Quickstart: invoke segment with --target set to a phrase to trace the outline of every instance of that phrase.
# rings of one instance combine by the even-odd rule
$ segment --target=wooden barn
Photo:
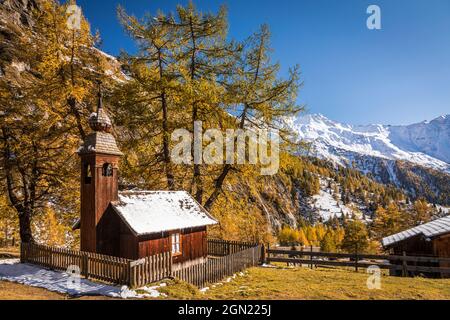
[[[450,258],[450,216],[448,216],[421,225],[390,236],[382,239],[382,244],[385,249],[390,251],[395,255],[402,255],[404,252],[408,256],[436,257],[443,258]],[[448,268],[450,267],[450,263],[446,262],[441,262],[440,265],[435,266]]]
[[[81,236],[81,251],[91,252],[132,259],[138,259],[148,256],[165,252],[171,252],[175,263],[183,263],[200,262],[207,256],[207,226],[218,224],[216,220],[185,191],[148,191],[118,192],[118,166],[122,153],[118,148],[114,137],[111,133],[112,124],[102,105],[102,98],[100,92],[97,112],[90,115],[89,124],[93,131],[86,139],[78,151],[81,161],[81,216],[78,222],[74,225],[74,229],[80,228]]]

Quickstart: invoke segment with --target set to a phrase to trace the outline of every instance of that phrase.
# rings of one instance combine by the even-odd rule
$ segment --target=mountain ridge
[[[404,190],[413,197],[424,197],[433,202],[444,204],[450,204],[450,195],[448,185],[450,185],[450,116],[444,115],[430,121],[426,121],[406,126],[398,126],[374,124],[370,125],[350,125],[331,120],[320,114],[307,114],[309,115],[290,120],[289,126],[297,133],[300,140],[308,143],[308,147],[300,152],[301,154],[331,161],[337,165],[354,168],[384,184],[391,184]]]
[[[430,121],[404,126],[382,125],[378,124],[364,125],[351,125],[331,120],[320,114],[309,114],[292,121],[291,128],[298,134],[300,139],[311,143],[313,147],[309,150],[314,156],[330,159],[339,164],[345,165],[347,161],[352,161],[351,157],[342,153],[351,152],[361,155],[377,157],[385,159],[406,161],[426,167],[450,173],[450,120],[450,116],[444,115]]]

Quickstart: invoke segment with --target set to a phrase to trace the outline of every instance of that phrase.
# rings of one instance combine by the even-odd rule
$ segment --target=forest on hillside
[[[0,239],[43,242],[51,245],[77,247],[79,234],[70,230],[79,214],[79,160],[76,152],[88,132],[88,118],[96,109],[99,83],[105,96],[106,107],[114,123],[114,134],[123,153],[120,170],[121,189],[174,190],[187,190],[220,221],[220,225],[211,231],[212,236],[228,239],[322,246],[325,251],[350,250],[357,242],[363,250],[378,251],[379,247],[375,241],[382,237],[429,220],[441,212],[423,199],[412,199],[399,189],[381,184],[352,169],[339,167],[320,160],[296,156],[303,144],[296,143],[295,133],[288,130],[283,120],[303,112],[304,108],[296,103],[302,84],[300,66],[292,66],[288,74],[281,77],[279,64],[272,61],[269,25],[263,25],[244,41],[238,42],[228,37],[227,11],[225,7],[214,13],[203,13],[192,4],[176,7],[174,11],[139,17],[130,16],[121,6],[117,10],[117,19],[139,49],[137,53],[123,52],[117,59],[100,51],[100,35],[92,31],[88,22],[83,16],[79,30],[67,28],[67,8],[73,1],[63,4],[53,0],[34,0],[24,9],[19,2],[11,0],[1,8],[0,57]],[[202,121],[204,130],[211,128],[220,129],[270,128],[279,130],[282,141],[279,173],[273,176],[261,176],[259,165],[203,164],[174,164],[170,155],[173,144],[171,134],[175,129],[184,128],[192,132],[195,121]],[[330,191],[345,204],[357,203],[364,206],[370,219],[362,222],[351,215],[324,221],[301,209],[302,199],[319,194],[321,179],[328,179]]]

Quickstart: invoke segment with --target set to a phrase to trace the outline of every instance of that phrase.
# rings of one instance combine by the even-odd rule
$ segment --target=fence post
[[[358,245],[356,242],[355,249],[355,272],[358,272],[358,263],[359,259],[358,252]]]
[[[265,264],[266,262],[266,257],[265,246],[263,242],[261,245],[261,264]]]
[[[127,275],[128,275],[127,283],[130,288],[133,288],[135,284],[134,281],[134,273],[133,275],[135,268],[134,268],[131,267],[131,261],[128,261],[127,269],[128,269]]]
[[[81,270],[84,275],[86,279],[89,279],[89,257],[87,253],[83,253],[82,251],[82,270]]]
[[[314,246],[310,245],[310,254],[311,252],[310,259],[311,263],[310,264],[310,268],[313,269],[313,261],[312,263],[313,259],[313,247]]]
[[[407,252],[403,251],[403,255],[402,268],[402,275],[403,277],[407,277],[408,275],[407,264],[406,257],[406,253]]]
[[[21,253],[20,256],[20,261],[21,263],[25,263],[26,261],[25,252],[26,252],[25,248],[25,244],[22,242],[21,241],[20,248]]]
[[[171,256],[171,254],[169,251],[166,255],[166,259],[168,260],[169,270],[169,277],[173,277],[173,260]]]

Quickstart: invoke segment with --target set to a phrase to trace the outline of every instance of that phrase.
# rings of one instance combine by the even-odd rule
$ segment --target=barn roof
[[[167,231],[214,225],[218,223],[190,194],[184,191],[140,191],[138,192],[123,192],[119,193],[119,201],[111,203],[114,209],[128,226],[133,230],[136,235],[143,235]]]
[[[398,242],[403,241],[416,236],[422,235],[428,238],[433,238],[439,236],[443,234],[450,233],[450,216],[448,216],[443,218],[432,221],[404,231],[387,237],[382,239],[382,244],[384,247],[388,247]]]

